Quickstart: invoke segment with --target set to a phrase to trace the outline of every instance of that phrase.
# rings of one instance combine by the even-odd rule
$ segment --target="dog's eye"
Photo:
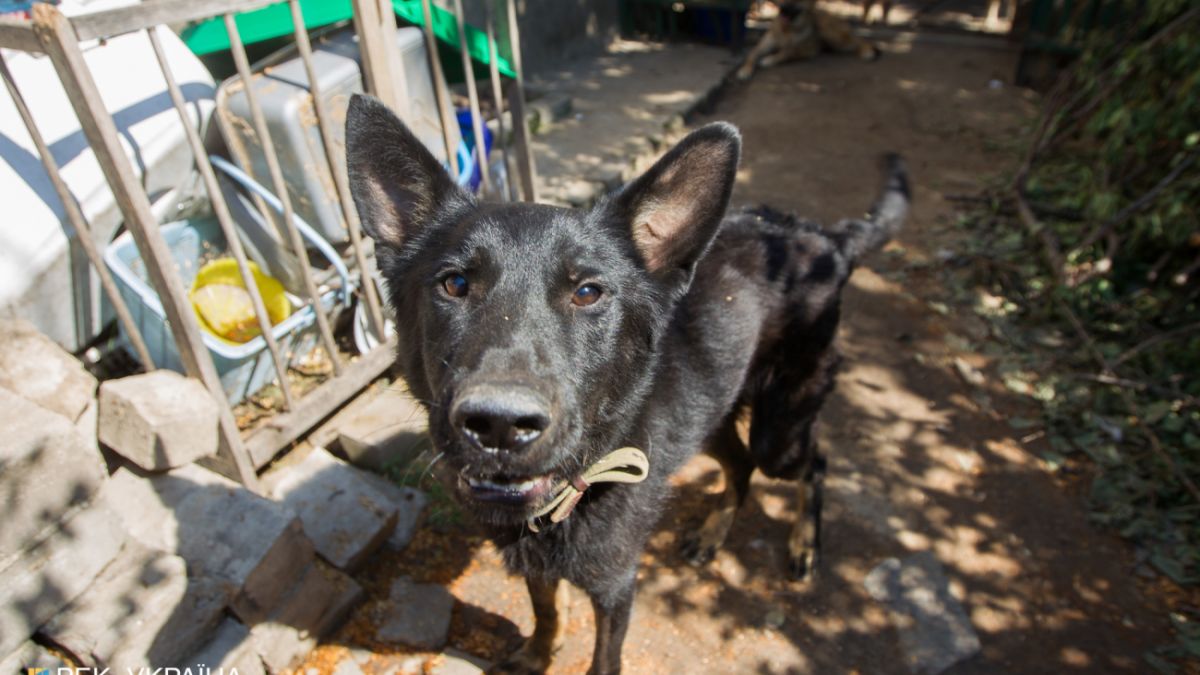
[[[441,283],[445,291],[449,296],[457,298],[465,297],[469,290],[469,284],[466,278],[462,274],[454,273],[445,277]]]
[[[593,284],[585,284],[576,289],[572,297],[572,303],[577,306],[582,307],[592,305],[600,299],[602,292],[600,288]]]

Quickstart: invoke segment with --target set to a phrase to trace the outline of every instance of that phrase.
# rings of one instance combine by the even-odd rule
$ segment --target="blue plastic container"
[[[145,341],[156,366],[184,373],[183,366],[160,300],[149,282],[145,264],[129,232],[124,232],[105,250],[104,260]],[[242,344],[229,344],[201,329],[202,339],[212,358],[230,404],[238,404],[278,378],[264,338],[260,336]],[[209,216],[164,224],[161,230],[185,288],[189,288],[202,264],[213,254],[226,250],[225,239],[216,220]],[[285,362],[291,364],[309,354],[319,344],[312,307],[303,306],[272,328]],[[327,312],[337,304],[337,292],[331,291],[321,297]],[[119,338],[128,351],[133,352],[123,327]]]
[[[470,109],[459,109],[455,112],[463,143],[470,153],[469,171],[461,171],[459,185],[468,185],[473,192],[477,192],[482,179],[481,175],[480,162],[487,161],[493,146],[493,134],[484,123],[483,128],[485,147],[482,161],[476,147]],[[462,163],[461,152],[460,154],[460,167]]]

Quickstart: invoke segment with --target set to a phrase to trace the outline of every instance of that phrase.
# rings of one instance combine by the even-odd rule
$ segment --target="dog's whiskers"
[[[417,484],[423,484],[425,479],[429,474],[440,459],[444,458],[445,452],[439,452],[429,464],[425,468]]]

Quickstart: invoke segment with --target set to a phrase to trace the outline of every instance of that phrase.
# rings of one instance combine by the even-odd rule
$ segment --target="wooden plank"
[[[118,206],[145,262],[148,275],[158,294],[176,342],[186,372],[203,383],[218,404],[220,424],[220,452],[232,467],[237,479],[250,490],[259,491],[258,479],[241,439],[214,365],[201,337],[196,319],[179,277],[175,272],[174,262],[151,209],[150,201],[120,143],[115,123],[105,107],[70,24],[55,6],[37,2],[33,7],[33,21],[35,32],[54,66],[96,159],[105,175]]]
[[[309,82],[309,89],[328,167],[336,187],[354,255],[360,274],[360,284],[367,306],[369,319],[381,340],[386,338],[386,330],[378,294],[370,267],[363,251],[361,227],[344,166],[338,166],[330,113],[319,84],[319,79],[313,61],[311,45],[303,19],[299,0],[289,0],[296,42]]]
[[[492,193],[492,187],[488,157],[482,119],[472,61],[466,39],[466,31],[463,11],[462,0],[454,0],[454,10],[457,26],[460,53],[462,58],[464,73],[464,77],[467,87],[473,134],[475,141],[477,161],[480,170],[481,186],[481,192],[486,195]]]
[[[13,102],[36,148],[53,187],[62,204],[68,222],[76,232],[76,238],[99,278],[101,286],[109,300],[143,367],[148,371],[154,369],[155,365],[141,333],[103,260],[90,227],[76,200],[63,179],[51,152],[39,130],[31,113],[7,66],[2,53],[0,53],[0,75],[3,79]]]
[[[70,22],[79,41],[110,37],[142,30],[156,25],[185,23],[189,21],[204,19],[228,13],[243,13],[274,4],[280,0],[151,0],[139,4],[71,17]]]
[[[34,32],[32,24],[29,20],[24,19],[6,18],[0,17],[0,48],[8,48],[27,52],[42,53],[43,48]]]
[[[519,31],[514,0],[505,0],[507,8],[508,37],[513,66],[516,76],[514,86],[510,88],[509,94],[515,138],[517,145],[517,161],[521,180],[524,201],[536,202],[538,197],[536,187],[536,167],[532,155],[524,95],[524,81],[521,55]]]
[[[225,14],[224,19],[236,67],[243,86],[243,93],[252,116],[255,130],[267,165],[275,195],[283,206],[283,227],[288,236],[292,250],[299,263],[307,297],[305,300],[314,313],[322,343],[332,364],[335,375],[340,375],[343,368],[338,354],[331,327],[314,280],[305,244],[294,222],[294,211],[270,133],[253,87],[253,79],[245,49],[232,14]]]
[[[260,331],[271,357],[283,396],[285,409],[291,409],[294,404],[290,385],[287,376],[287,368],[274,335],[273,327],[263,299],[249,266],[241,239],[198,132],[188,115],[186,102],[169,65],[157,34],[157,28],[151,28],[146,31],[168,88],[168,93],[177,112],[220,227],[238,267],[243,284],[250,297]]]
[[[349,364],[341,376],[333,378],[302,398],[298,407],[292,411],[273,418],[262,427],[248,434],[245,440],[246,447],[256,467],[262,468],[277,455],[339,408],[344,403],[385,372],[395,361],[396,343],[393,339],[380,345],[356,361]]]

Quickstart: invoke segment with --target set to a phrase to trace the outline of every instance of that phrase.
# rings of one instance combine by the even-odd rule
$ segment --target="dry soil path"
[[[709,117],[735,122],[745,135],[744,158],[734,199],[738,203],[764,202],[823,219],[859,214],[869,203],[877,184],[875,157],[892,149],[907,156],[914,181],[915,210],[898,240],[856,272],[846,292],[841,343],[847,358],[838,389],[824,411],[819,434],[830,459],[826,504],[824,563],[816,584],[802,585],[785,580],[785,536],[793,513],[790,485],[757,477],[728,544],[707,567],[691,568],[677,554],[680,532],[699,523],[720,482],[715,462],[695,458],[677,479],[678,494],[646,553],[624,660],[629,673],[910,673],[902,626],[864,587],[864,577],[881,562],[924,552],[939,563],[982,646],[977,654],[951,667],[950,673],[1146,672],[1143,651],[1167,641],[1164,610],[1142,597],[1127,546],[1090,525],[1078,491],[1056,483],[1037,458],[1037,440],[1005,423],[1012,415],[1029,414],[999,386],[967,384],[952,365],[955,356],[986,372],[986,357],[958,351],[964,343],[986,341],[987,326],[947,297],[936,262],[956,242],[955,211],[945,195],[971,192],[1016,160],[1016,141],[1034,108],[1029,96],[1003,84],[1014,68],[1010,53],[921,44],[894,47],[876,64],[831,56],[761,72],[751,83],[731,89]],[[496,659],[532,629],[532,616],[521,581],[504,574],[495,551],[464,525],[444,522],[424,530],[406,552],[375,565],[374,594],[383,597],[390,579],[400,573],[445,584],[456,599],[450,646],[488,660]],[[552,673],[583,673],[589,661],[593,627],[588,600],[576,590],[567,644]],[[419,663],[370,641],[371,621],[387,608],[368,608],[338,637],[344,645],[365,645],[377,653],[362,669],[384,672]]]

